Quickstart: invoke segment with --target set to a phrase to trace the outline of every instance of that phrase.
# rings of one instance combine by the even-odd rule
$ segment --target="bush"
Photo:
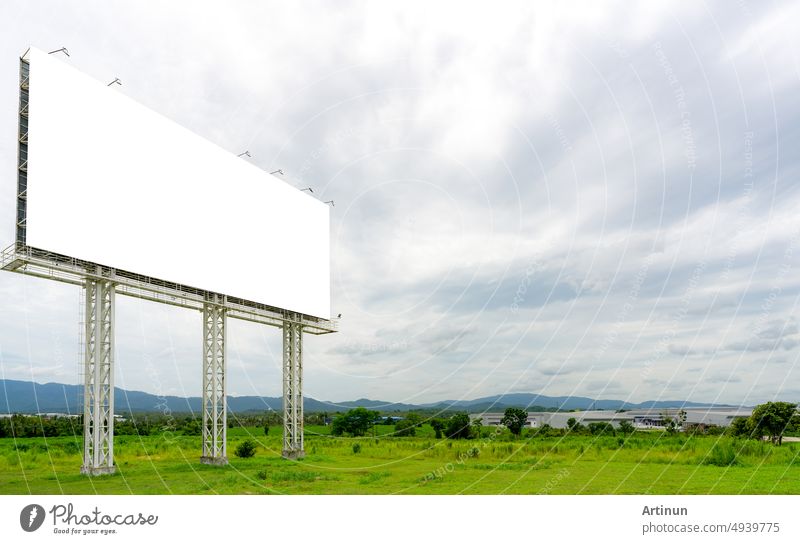
[[[737,456],[733,447],[729,444],[718,444],[720,443],[714,445],[714,446],[704,460],[704,464],[722,467],[731,466],[737,464]]]
[[[635,428],[631,422],[626,420],[621,420],[618,428],[621,433],[626,434],[630,434],[634,432]]]
[[[256,442],[250,439],[247,439],[238,445],[235,449],[235,455],[240,458],[249,458],[254,456],[256,451],[257,446]]]
[[[395,426],[395,436],[401,437],[402,436],[415,436],[416,430],[416,425],[413,420],[406,419],[402,419],[397,422]]]
[[[256,475],[257,478],[261,480],[266,480],[267,478],[267,474],[265,470],[260,470]]]
[[[352,445],[352,450],[354,454],[358,454],[360,453],[362,448],[360,443],[356,443]]]
[[[269,430],[270,428],[268,424],[264,425],[264,435],[267,436],[269,435]]]
[[[531,430],[531,436],[536,436],[542,438],[548,436],[553,427],[546,423],[536,428]]]
[[[596,435],[605,435],[614,436],[615,432],[614,428],[612,424],[607,422],[593,422],[588,424],[588,429],[591,434]]]

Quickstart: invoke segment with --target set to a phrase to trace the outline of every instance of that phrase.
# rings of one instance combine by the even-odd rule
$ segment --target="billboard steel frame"
[[[226,429],[227,431],[225,374],[226,366],[226,334],[227,322],[224,298],[214,295],[203,309],[203,330],[204,346],[203,369],[202,424],[202,461],[207,464],[227,464],[226,445]]]
[[[113,452],[114,418],[114,322],[115,291],[112,272],[110,278],[87,280],[84,288],[85,302],[84,365],[84,459],[81,472],[90,475],[114,473]]]
[[[116,294],[199,311],[203,317],[202,463],[227,465],[226,444],[227,418],[226,385],[226,338],[228,317],[280,328],[283,334],[283,389],[284,431],[282,456],[296,460],[304,456],[302,379],[302,334],[322,335],[337,332],[338,322],[310,316],[262,304],[109,267],[32,247],[26,245],[28,128],[30,65],[25,53],[20,59],[17,188],[17,207],[15,216],[16,242],[0,253],[0,269],[78,286],[84,290],[85,304],[83,351],[84,385],[84,456],[81,473],[89,475],[109,474],[115,471],[113,451],[114,399],[114,310]]]

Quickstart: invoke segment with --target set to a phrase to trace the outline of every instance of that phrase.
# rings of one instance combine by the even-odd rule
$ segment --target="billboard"
[[[26,242],[28,246],[155,278],[326,319],[330,318],[329,207],[320,201],[130,99],[120,92],[75,70],[60,59],[35,49],[30,49]]]

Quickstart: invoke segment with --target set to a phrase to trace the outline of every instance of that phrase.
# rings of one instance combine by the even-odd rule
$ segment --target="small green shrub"
[[[361,451],[361,445],[360,443],[356,443],[352,445],[352,450],[354,454],[359,454]]]
[[[257,446],[256,442],[250,439],[247,439],[238,445],[235,449],[235,455],[240,458],[249,458],[254,456],[256,451]]]
[[[267,478],[267,472],[264,470],[260,470],[256,475],[257,478],[261,480],[266,480]]]

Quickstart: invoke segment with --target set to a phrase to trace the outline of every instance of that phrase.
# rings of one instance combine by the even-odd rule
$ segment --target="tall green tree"
[[[505,410],[501,423],[509,429],[514,436],[519,436],[527,421],[528,415],[524,409],[510,407]]]
[[[446,437],[456,439],[469,438],[471,433],[470,423],[470,419],[468,414],[464,412],[460,412],[455,414],[448,420],[446,428]]]
[[[784,433],[791,422],[793,417],[796,413],[797,405],[793,403],[783,402],[769,402],[756,406],[749,420],[749,424],[758,437],[768,435],[773,444],[781,445]]]
[[[437,418],[431,419],[431,425],[433,429],[435,434],[435,438],[439,439],[443,437],[443,432],[446,426],[446,422],[444,420]]]
[[[357,407],[335,417],[332,423],[332,434],[338,436],[345,434],[353,436],[364,436],[367,432],[374,424],[380,413],[361,407]]]

